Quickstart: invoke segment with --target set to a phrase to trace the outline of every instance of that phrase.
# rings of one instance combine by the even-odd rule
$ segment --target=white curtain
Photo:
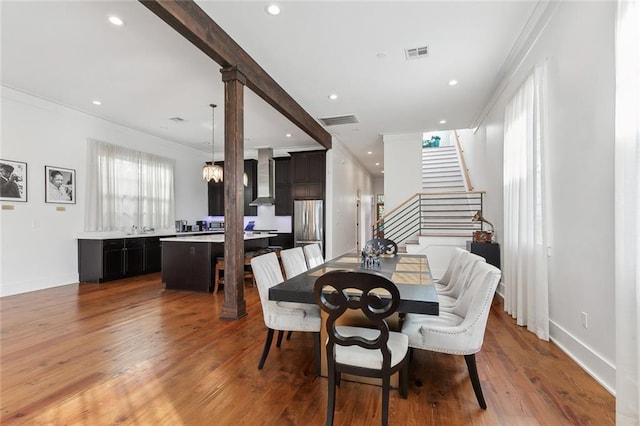
[[[640,8],[639,2],[619,1],[616,28],[616,102],[615,125],[615,279],[616,345],[616,424],[621,425],[640,425],[639,409],[640,405],[640,345],[638,337],[640,330],[640,185]]]
[[[144,226],[160,229],[173,227],[175,214],[174,199],[174,161],[161,157],[94,140],[88,140],[87,205],[85,215],[85,231],[117,231],[130,230],[134,226],[141,230]]]
[[[534,70],[505,108],[503,188],[504,208],[504,223],[503,246],[504,250],[503,279],[505,287],[505,310],[516,319],[518,325],[525,326],[541,339],[549,340],[548,266],[547,268],[548,226],[545,161],[546,141],[544,129],[546,80],[546,64]]]

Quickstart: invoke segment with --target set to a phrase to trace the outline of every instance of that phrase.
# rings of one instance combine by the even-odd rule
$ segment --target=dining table
[[[393,256],[382,256],[369,262],[364,259],[360,253],[345,253],[274,286],[269,289],[269,299],[274,301],[293,302],[315,304],[314,287],[317,278],[328,272],[336,270],[343,270],[382,274],[393,282],[399,290],[400,296],[400,303],[396,314],[388,319],[391,330],[400,331],[401,318],[402,314],[409,313],[432,315],[439,315],[439,307],[438,298],[426,255],[416,254],[397,254]],[[345,325],[367,326],[362,312],[344,313],[339,322]],[[359,376],[344,375],[343,379],[371,384],[380,385],[380,379],[367,378]],[[327,373],[326,356],[326,351],[321,350],[319,364],[321,375],[326,377]],[[325,327],[326,313],[322,311],[321,341],[325,341],[327,336]],[[391,377],[391,387],[398,387],[398,372]]]
[[[346,253],[339,256],[270,288],[269,293],[269,300],[315,304],[314,285],[317,278],[330,271],[337,270],[357,271],[371,273],[378,273],[390,279],[398,287],[400,294],[399,313],[414,313],[432,315],[439,315],[439,307],[437,294],[426,255],[418,254],[398,254],[394,256],[382,256],[369,262],[364,259],[360,253]]]

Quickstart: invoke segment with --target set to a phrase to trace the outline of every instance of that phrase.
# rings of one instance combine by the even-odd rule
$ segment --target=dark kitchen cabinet
[[[161,251],[159,237],[109,239],[101,240],[78,240],[78,258],[79,282],[103,282],[154,272],[158,272],[161,268]]]
[[[143,265],[144,273],[159,272],[161,271],[161,243],[158,237],[148,237],[144,239],[144,261]]]
[[[245,216],[257,216],[257,207],[248,205],[257,197],[257,160],[244,160],[244,173],[246,173],[248,178],[247,184],[244,188],[243,198],[244,212]],[[224,181],[216,183],[212,181],[208,183],[208,211],[210,216],[224,216]],[[223,161],[214,163],[224,168]]]
[[[301,152],[291,153],[291,174],[292,196],[293,200],[300,199],[324,199],[325,193],[325,183],[326,151],[309,151]]]
[[[291,158],[287,157],[282,157],[280,158],[274,158],[275,168],[275,174],[274,178],[275,182],[275,216],[291,216],[293,210],[291,181]]]

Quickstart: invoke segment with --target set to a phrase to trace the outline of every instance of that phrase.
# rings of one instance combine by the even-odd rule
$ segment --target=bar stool
[[[224,271],[224,257],[219,257],[216,261],[214,269],[214,280],[213,293],[216,294],[219,288],[220,283],[224,284],[224,276],[221,275],[221,272]],[[255,286],[255,278],[253,273],[251,269],[251,259],[257,253],[253,252],[246,252],[244,258],[244,280],[251,280],[252,286],[256,287]],[[249,269],[246,269],[248,265]]]

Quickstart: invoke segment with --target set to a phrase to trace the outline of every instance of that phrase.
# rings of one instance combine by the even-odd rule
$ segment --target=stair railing
[[[468,172],[468,169],[464,157],[464,152],[461,146],[459,136],[457,130],[454,130],[453,132],[455,136],[456,144],[455,144],[459,160],[460,158],[460,166],[462,170],[465,184],[465,188],[469,191],[473,190]]]
[[[408,239],[417,236],[459,237],[471,237],[474,231],[483,230],[483,222],[472,222],[472,218],[477,211],[482,211],[485,191],[451,191],[453,192],[416,193],[388,212],[372,225],[372,237],[393,239],[398,245],[405,244]]]

